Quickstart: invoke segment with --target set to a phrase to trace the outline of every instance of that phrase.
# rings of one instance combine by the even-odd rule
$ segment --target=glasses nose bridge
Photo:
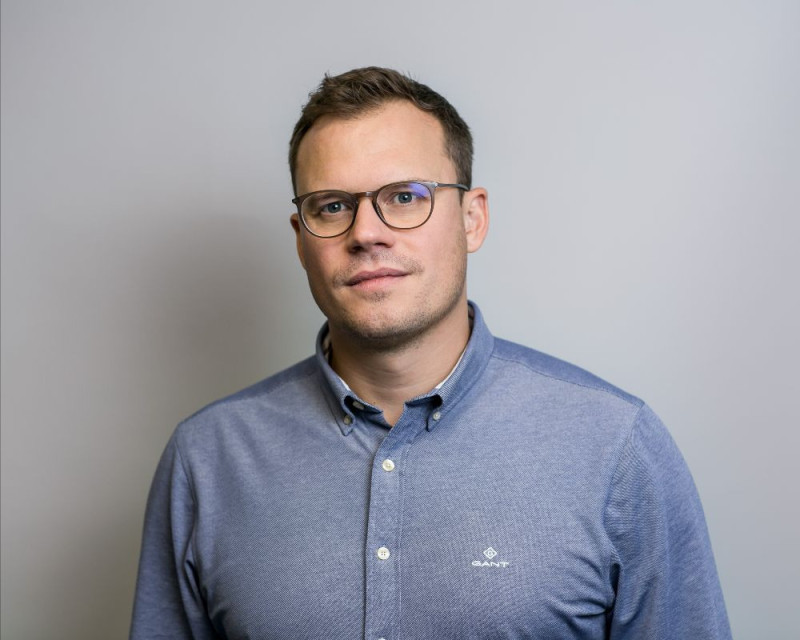
[[[381,221],[385,223],[385,221],[378,205],[377,196],[380,190],[376,190],[374,191],[369,191],[353,193],[350,194],[353,199],[354,204],[353,207],[353,224],[355,223],[355,219],[358,213],[359,207],[363,199],[369,200],[374,211]]]

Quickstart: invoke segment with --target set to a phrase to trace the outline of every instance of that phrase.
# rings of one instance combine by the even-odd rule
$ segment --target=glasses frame
[[[304,227],[311,235],[321,238],[332,238],[340,236],[348,232],[354,225],[358,211],[359,204],[363,198],[370,198],[374,209],[380,219],[387,227],[397,230],[408,230],[418,228],[425,224],[431,217],[435,206],[435,191],[440,188],[457,188],[469,192],[469,187],[465,185],[456,183],[441,183],[433,181],[405,180],[382,185],[378,190],[353,193],[339,190],[320,190],[311,192],[295,197],[291,202],[296,205],[298,215]],[[428,189],[431,200],[431,208],[426,218],[418,224],[411,227],[398,227],[389,223],[385,218],[378,203],[378,194],[387,188],[410,183],[422,185]],[[310,229],[302,213],[302,204],[308,198],[322,193],[341,194],[344,199],[353,203],[353,214],[350,224],[342,231],[333,235],[321,235]]]

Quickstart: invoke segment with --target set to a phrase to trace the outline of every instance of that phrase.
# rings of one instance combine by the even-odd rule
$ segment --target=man
[[[132,638],[362,638],[373,640],[440,638],[713,639],[731,637],[699,499],[681,456],[658,418],[639,400],[577,368],[521,346],[493,338],[465,291],[467,254],[480,248],[488,228],[487,192],[471,185],[472,142],[469,130],[452,106],[433,90],[391,70],[368,67],[325,79],[304,109],[290,143],[290,161],[297,211],[290,219],[314,299],[328,319],[317,341],[316,356],[199,412],[178,427],[161,460],[149,498],[132,630]]]

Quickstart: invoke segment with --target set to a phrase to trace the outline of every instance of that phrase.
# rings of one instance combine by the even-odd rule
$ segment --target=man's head
[[[325,76],[316,91],[310,94],[308,103],[304,106],[300,118],[296,124],[290,141],[289,162],[293,187],[297,196],[297,157],[300,144],[306,134],[319,119],[325,116],[340,119],[354,119],[393,101],[408,101],[421,110],[430,114],[438,120],[444,133],[446,152],[456,168],[456,181],[470,188],[472,177],[473,143],[469,128],[452,105],[442,96],[430,88],[394,70],[376,67],[366,67],[349,71],[336,76]]]
[[[400,223],[392,227],[386,216],[389,205],[380,214],[374,200],[362,194],[396,183],[460,184],[464,177],[452,156],[443,122],[429,109],[421,109],[414,100],[394,97],[383,100],[359,99],[359,111],[318,111],[309,119],[307,106],[293,136],[293,179],[306,223],[306,215],[334,221],[313,234],[296,213],[290,218],[296,234],[297,250],[315,300],[328,319],[333,344],[347,343],[377,350],[396,349],[420,343],[426,337],[439,338],[465,329],[467,317],[465,282],[467,254],[480,248],[488,225],[487,195],[485,189],[433,188],[432,214],[411,229]],[[399,77],[395,72],[369,70],[348,73],[349,92],[359,96],[370,95],[373,75]],[[393,200],[393,206],[416,200],[419,194],[412,189],[390,187],[380,192]],[[346,215],[353,223],[335,234],[325,235],[325,228],[341,228],[335,218]],[[363,86],[352,77],[363,73],[371,79]]]

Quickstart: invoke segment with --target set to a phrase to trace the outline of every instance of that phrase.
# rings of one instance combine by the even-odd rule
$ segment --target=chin
[[[412,348],[455,313],[462,302],[466,305],[466,298],[462,280],[456,280],[448,286],[445,282],[439,294],[433,296],[420,292],[410,295],[395,291],[375,291],[368,297],[361,296],[357,298],[316,295],[324,292],[312,290],[315,300],[335,332],[363,348],[378,351],[394,351]]]
[[[394,350],[404,346],[410,346],[420,338],[430,327],[429,320],[416,314],[409,317],[393,317],[389,314],[370,314],[371,317],[363,318],[349,316],[339,325],[341,329],[367,347],[378,350]]]
[[[435,308],[424,304],[407,305],[391,304],[373,306],[361,313],[350,309],[338,318],[337,328],[365,348],[377,351],[395,351],[413,348],[428,334],[434,330],[453,313],[460,299],[456,297],[447,304]]]

